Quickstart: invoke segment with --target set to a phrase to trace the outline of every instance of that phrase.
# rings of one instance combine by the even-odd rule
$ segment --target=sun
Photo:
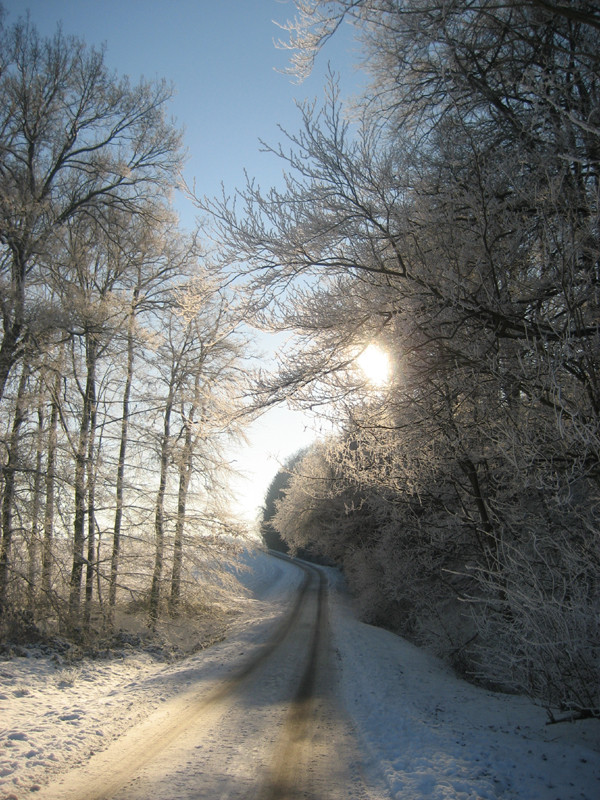
[[[388,382],[390,374],[390,361],[387,353],[376,345],[370,344],[365,349],[357,358],[356,362],[369,382],[375,386],[383,386]]]

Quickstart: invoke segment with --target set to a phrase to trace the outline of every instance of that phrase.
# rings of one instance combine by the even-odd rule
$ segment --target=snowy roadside
[[[23,656],[0,660],[0,800],[23,800],[59,774],[85,763],[93,753],[103,750],[123,733],[175,695],[202,681],[209,683],[226,675],[239,658],[241,651],[262,639],[276,617],[285,609],[285,597],[297,584],[299,577],[294,570],[262,553],[245,558],[249,570],[241,571],[238,577],[248,593],[243,611],[229,625],[226,639],[182,660],[166,663],[158,651],[154,654],[126,646],[112,657],[69,662],[57,655],[46,656],[36,647],[17,649]]]
[[[367,772],[385,781],[389,795],[397,800],[512,800],[594,800],[600,796],[600,723],[592,721],[546,726],[545,712],[523,698],[505,696],[476,688],[456,678],[441,663],[393,634],[356,621],[337,574],[329,569],[331,631],[341,673],[340,687],[346,708],[358,732]],[[247,558],[250,570],[238,576],[249,594],[243,611],[233,622],[225,640],[178,662],[164,663],[146,653],[125,650],[120,658],[85,660],[69,666],[49,658],[16,658],[0,661],[0,800],[22,800],[58,774],[86,762],[91,754],[104,749],[124,731],[177,694],[189,688],[224,678],[244,653],[262,640],[273,621],[285,608],[285,597],[299,583],[300,570],[258,551]]]
[[[341,687],[346,708],[358,732],[367,769],[383,777],[393,800],[513,800],[595,800],[600,797],[600,721],[590,720],[547,726],[547,714],[528,699],[486,691],[457,678],[442,662],[390,632],[358,622],[344,593],[336,592],[334,586],[341,583],[332,573],[332,634],[343,672]]]

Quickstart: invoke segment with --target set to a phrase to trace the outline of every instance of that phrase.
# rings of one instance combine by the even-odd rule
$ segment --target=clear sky
[[[59,21],[65,33],[78,36],[89,44],[105,44],[107,65],[137,81],[143,75],[146,79],[164,78],[175,85],[176,94],[170,109],[178,124],[185,129],[185,140],[189,156],[185,171],[187,181],[196,180],[198,195],[219,193],[221,181],[229,190],[242,183],[244,167],[265,185],[277,181],[282,169],[276,158],[260,152],[259,138],[274,144],[283,139],[277,124],[293,131],[300,119],[293,100],[323,96],[323,74],[328,62],[346,75],[352,74],[353,53],[351,35],[333,41],[319,63],[317,73],[300,86],[281,72],[289,63],[289,52],[276,47],[273,41],[288,36],[276,25],[295,15],[295,7],[291,0],[0,0],[12,22],[29,9],[32,20],[42,34],[52,34]]]
[[[294,132],[300,120],[295,100],[323,98],[324,76],[328,63],[342,76],[342,88],[354,89],[356,77],[353,66],[357,58],[350,29],[333,39],[319,61],[314,74],[300,86],[281,72],[289,63],[289,52],[277,48],[273,41],[287,36],[274,22],[283,23],[296,13],[292,0],[0,0],[11,23],[29,9],[33,23],[43,35],[52,34],[60,21],[64,32],[78,36],[91,45],[105,44],[107,65],[134,80],[164,78],[175,85],[176,94],[170,109],[179,126],[185,128],[185,143],[189,156],[184,174],[189,185],[195,182],[197,195],[219,194],[222,182],[229,193],[243,183],[244,168],[265,187],[279,182],[282,166],[275,157],[260,152],[259,139],[275,144],[284,139],[277,125]],[[238,466],[249,478],[236,485],[237,507],[251,519],[264,499],[264,494],[281,461],[314,438],[312,423],[300,414],[277,408],[266,415],[250,430],[251,444],[234,455]],[[195,209],[180,199],[177,204],[183,224],[192,224]]]

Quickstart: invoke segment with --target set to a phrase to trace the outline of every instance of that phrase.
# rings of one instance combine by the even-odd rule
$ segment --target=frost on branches
[[[343,565],[369,616],[424,641],[475,677],[512,690],[527,690],[551,706],[597,715],[600,654],[599,456],[600,452],[600,219],[600,15],[589,2],[508,4],[397,0],[297,0],[298,14],[289,27],[297,68],[305,70],[341,24],[353,24],[371,80],[369,91],[348,110],[332,75],[324,107],[303,106],[299,130],[287,134],[287,144],[271,148],[286,164],[285,187],[265,192],[253,181],[232,200],[226,197],[202,204],[211,214],[224,268],[242,276],[259,324],[295,333],[275,375],[262,376],[256,390],[265,403],[284,398],[330,415],[341,424],[338,437],[310,452],[297,468],[274,522],[292,548],[311,543]],[[371,342],[388,351],[393,368],[388,385],[372,388],[354,369],[355,356]]]

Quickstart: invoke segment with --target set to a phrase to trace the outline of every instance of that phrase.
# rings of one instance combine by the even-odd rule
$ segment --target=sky
[[[176,94],[169,108],[178,126],[183,128],[188,157],[183,176],[199,197],[220,195],[222,183],[228,195],[244,183],[244,169],[266,188],[281,180],[282,164],[272,155],[261,152],[260,139],[272,145],[285,141],[279,126],[291,132],[297,130],[300,118],[296,102],[324,98],[325,73],[329,65],[340,74],[342,91],[354,92],[359,78],[353,66],[358,57],[349,26],[330,42],[310,78],[300,85],[282,71],[289,65],[290,52],[275,46],[275,42],[288,36],[279,26],[297,13],[292,0],[0,0],[11,24],[29,10],[32,21],[42,35],[52,35],[60,22],[64,33],[82,38],[88,45],[106,45],[106,64],[121,75],[129,75],[134,83],[142,77],[151,80],[163,78],[174,85]],[[234,483],[234,510],[248,520],[254,519],[268,487],[282,461],[315,438],[319,424],[301,413],[280,408],[270,411],[249,429],[250,443],[233,454],[234,464],[247,477]],[[191,203],[181,197],[175,201],[183,226],[192,227],[197,212]],[[270,345],[263,339],[260,345],[268,350]]]
[[[296,14],[293,0],[0,0],[12,22],[29,10],[33,22],[42,34],[53,34],[59,21],[65,33],[81,37],[87,44],[106,45],[106,62],[120,74],[128,74],[135,83],[141,76],[149,80],[164,78],[174,85],[176,94],[169,108],[179,127],[184,127],[188,159],[184,173],[188,183],[196,183],[197,195],[218,195],[222,181],[229,191],[244,181],[244,168],[264,185],[278,182],[282,166],[277,158],[260,152],[260,139],[274,145],[284,140],[278,125],[292,131],[298,128],[299,113],[293,101],[324,97],[323,76],[328,63],[348,76],[353,74],[354,52],[350,33],[331,42],[314,75],[301,85],[282,72],[289,64],[290,52],[277,47],[274,40],[287,38],[287,33],[277,26]],[[180,204],[184,224],[192,218],[194,208]]]

